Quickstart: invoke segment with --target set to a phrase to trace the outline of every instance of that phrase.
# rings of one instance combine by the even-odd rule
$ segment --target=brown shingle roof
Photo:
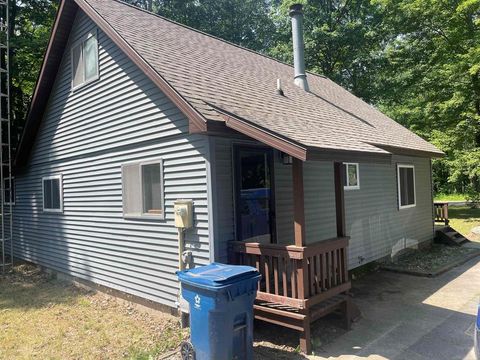
[[[123,43],[137,59],[137,63],[153,73],[150,78],[158,77],[158,81],[165,83],[178,98],[176,104],[186,109],[193,118],[216,123],[223,122],[229,118],[239,120],[245,128],[252,127],[270,136],[293,144],[299,148],[334,151],[351,151],[382,154],[387,154],[393,150],[400,152],[407,150],[416,154],[428,156],[441,156],[443,152],[325,77],[308,73],[310,94],[293,85],[293,67],[270,58],[139,9],[116,0],[74,0],[91,18],[118,43]],[[276,80],[281,78],[285,96],[276,94]]]
[[[438,149],[325,77],[309,74],[308,79],[311,92],[306,93],[293,84],[293,67],[253,52],[114,0],[86,0],[131,46],[138,53],[170,84],[207,119],[219,120],[218,116],[209,105],[222,109],[258,126],[303,145],[316,148],[373,152],[386,152],[373,144],[441,154]],[[277,78],[282,79],[285,96],[277,95],[275,91]]]

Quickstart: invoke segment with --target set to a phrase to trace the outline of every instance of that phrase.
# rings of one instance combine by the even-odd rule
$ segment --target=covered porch
[[[231,161],[231,201],[234,209],[232,238],[227,242],[229,263],[249,265],[257,268],[262,275],[255,306],[255,318],[296,330],[300,333],[300,348],[306,353],[311,353],[310,323],[335,310],[341,310],[345,317],[345,327],[349,328],[351,321],[351,301],[348,292],[351,286],[348,271],[348,239],[345,229],[344,184],[344,162],[334,161],[329,163],[332,167],[326,182],[330,184],[329,197],[323,204],[319,201],[315,206],[320,212],[305,214],[313,205],[304,203],[319,195],[305,185],[305,162],[267,147],[255,144],[233,144],[231,156],[226,162]],[[331,229],[320,231],[314,230],[322,221],[327,221]],[[217,179],[226,176],[224,172],[216,173]],[[217,194],[228,202],[228,194]],[[313,232],[307,230],[311,223]],[[223,187],[217,186],[218,191]]]

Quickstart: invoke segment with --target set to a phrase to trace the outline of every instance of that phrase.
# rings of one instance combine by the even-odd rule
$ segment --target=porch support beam
[[[303,161],[293,157],[292,169],[293,183],[294,226],[294,233],[295,245],[300,247],[305,246],[305,221],[304,198],[304,190],[303,167]]]
[[[344,166],[342,162],[334,162],[334,173],[335,195],[336,216],[337,234],[338,237],[344,237],[346,232],[345,217],[344,187],[343,180],[345,175],[344,172]]]

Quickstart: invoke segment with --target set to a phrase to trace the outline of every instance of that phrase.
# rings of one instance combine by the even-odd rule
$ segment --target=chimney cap
[[[289,14],[291,17],[297,15],[302,15],[303,13],[303,5],[299,3],[295,3],[297,4],[292,4],[289,8]]]

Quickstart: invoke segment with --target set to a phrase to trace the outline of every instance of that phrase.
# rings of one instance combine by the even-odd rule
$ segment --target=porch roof
[[[190,118],[190,132],[207,132],[228,127],[265,142],[300,159],[308,159],[308,153],[338,151],[384,155],[409,152],[414,155],[433,157],[443,155],[440,150],[327,78],[308,72],[310,92],[306,92],[293,84],[293,67],[265,56],[116,0],[63,0],[32,102],[16,163],[24,161],[31,145],[31,140],[37,130],[53,80],[71,25],[72,14],[80,7],[174,102]],[[277,78],[282,80],[284,96],[276,94]]]

